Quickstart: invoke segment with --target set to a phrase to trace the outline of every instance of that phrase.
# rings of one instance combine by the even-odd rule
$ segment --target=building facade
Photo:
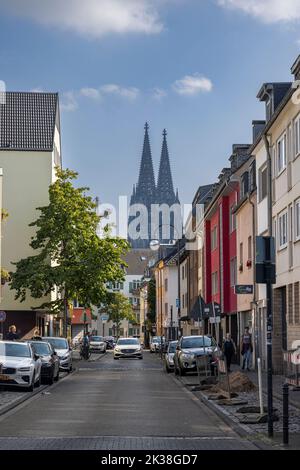
[[[15,269],[12,263],[35,253],[29,245],[36,229],[28,225],[39,217],[38,207],[47,205],[49,201],[48,196],[48,188],[55,180],[55,166],[61,166],[60,124],[58,95],[54,93],[28,93],[6,92],[0,106],[0,165],[5,175],[3,186],[3,205],[10,215],[3,227],[2,240],[2,267],[10,272]],[[35,326],[39,327],[42,333],[52,334],[54,327],[59,326],[61,322],[59,318],[47,315],[45,311],[33,310],[44,301],[55,300],[55,292],[51,293],[48,298],[36,300],[28,296],[25,302],[15,301],[15,292],[11,291],[6,284],[2,290],[1,310],[7,311],[7,319],[4,325],[5,333],[11,324],[15,324],[20,337],[30,335]]]

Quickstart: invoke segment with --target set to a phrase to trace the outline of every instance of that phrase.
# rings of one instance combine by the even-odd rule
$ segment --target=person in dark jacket
[[[233,356],[236,354],[236,348],[235,344],[232,339],[230,333],[227,333],[224,342],[223,341],[222,351],[225,357],[227,366],[227,371],[230,372],[230,369]]]
[[[17,331],[15,325],[12,325],[9,327],[9,331],[7,335],[6,339],[10,341],[14,341],[19,340],[19,336],[16,331]]]
[[[246,327],[242,336],[241,341],[241,354],[243,357],[242,370],[246,369],[244,368],[246,367],[248,371],[250,371],[251,359],[253,350],[252,337],[252,336],[249,330],[249,327]]]

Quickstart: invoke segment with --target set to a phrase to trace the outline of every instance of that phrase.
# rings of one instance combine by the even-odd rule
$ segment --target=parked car
[[[174,358],[174,369],[176,375],[184,375],[188,372],[197,371],[196,362],[196,356],[203,355],[205,354],[209,356],[211,364],[216,358],[216,356],[219,351],[216,341],[210,336],[184,336],[179,339]]]
[[[174,355],[176,351],[176,347],[178,343],[178,341],[170,341],[166,346],[166,350],[164,356],[165,369],[168,373],[173,371],[174,369]]]
[[[143,359],[143,354],[141,345],[138,339],[136,338],[119,338],[114,349],[114,358],[115,360],[120,358],[121,357],[135,357],[139,359]]]
[[[5,341],[0,341],[0,384],[7,386],[25,387],[29,391],[33,391],[34,387],[40,386],[41,376],[41,360],[38,355],[35,354],[29,342]]]
[[[42,382],[46,382],[53,385],[54,380],[57,381],[59,380],[60,361],[56,351],[53,348],[50,343],[43,341],[30,341],[31,346],[35,354],[37,354],[40,358],[42,363],[41,366],[41,376]]]
[[[103,337],[101,336],[90,336],[90,351],[93,352],[98,352],[105,353],[106,351],[106,342],[105,342]]]
[[[165,347],[164,346],[165,340],[164,336],[162,339],[161,336],[155,336],[151,338],[150,343],[150,353],[153,353],[158,352],[161,350],[161,346]]]
[[[49,342],[55,351],[56,351],[60,361],[60,370],[68,372],[68,373],[72,371],[73,364],[72,351],[66,338],[52,337],[43,337],[42,340],[46,342]]]

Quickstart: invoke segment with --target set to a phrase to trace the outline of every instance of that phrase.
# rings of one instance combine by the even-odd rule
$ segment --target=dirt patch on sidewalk
[[[230,387],[231,392],[239,393],[244,392],[250,392],[256,390],[255,384],[251,381],[247,375],[241,372],[237,371],[229,375],[229,379]],[[218,383],[211,388],[211,391],[216,392],[227,391],[228,387],[226,378],[222,378]]]

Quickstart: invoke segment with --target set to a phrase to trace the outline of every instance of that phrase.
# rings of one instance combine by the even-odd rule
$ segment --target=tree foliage
[[[148,321],[149,319],[152,325],[156,322],[156,283],[154,278],[153,278],[149,281],[148,290],[148,300],[147,298],[148,306]]]
[[[132,323],[136,322],[136,318],[134,314],[133,309],[127,297],[125,297],[122,293],[118,292],[107,293],[106,311],[109,316],[109,321],[112,321],[116,326],[117,332],[117,336],[119,336],[120,327],[122,320],[127,320]]]
[[[71,301],[76,298],[84,306],[98,305],[105,300],[107,292],[105,283],[110,282],[122,281],[124,277],[123,267],[126,263],[122,259],[128,249],[128,242],[120,238],[111,239],[107,230],[102,238],[98,236],[97,232],[101,218],[96,214],[96,205],[90,196],[85,194],[90,188],[80,187],[74,187],[73,182],[77,177],[77,173],[68,169],[64,170],[56,168],[57,179],[49,188],[49,202],[48,206],[36,208],[40,211],[40,217],[29,225],[36,228],[36,232],[31,241],[30,246],[37,253],[15,263],[16,269],[11,275],[11,289],[16,290],[15,298],[24,302],[29,291],[32,297],[36,299],[42,299],[57,290],[58,295],[55,300],[43,303],[39,308],[43,308],[53,312],[62,311],[65,300]]]

